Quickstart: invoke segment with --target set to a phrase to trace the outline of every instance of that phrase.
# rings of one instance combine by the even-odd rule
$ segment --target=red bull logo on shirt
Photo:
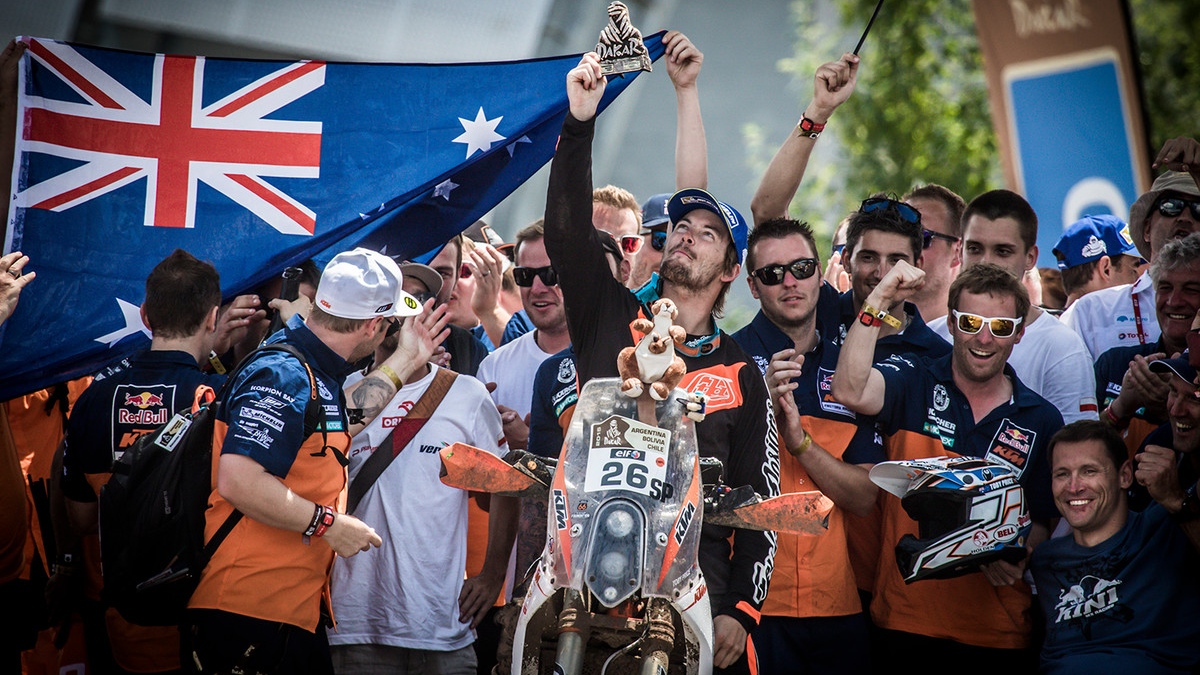
[[[142,428],[152,428],[167,423],[173,410],[174,396],[174,386],[155,385],[149,386],[125,386],[118,387],[113,400],[117,423]]]

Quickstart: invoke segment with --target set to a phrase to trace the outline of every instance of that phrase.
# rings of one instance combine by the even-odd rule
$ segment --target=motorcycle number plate
[[[585,492],[620,490],[656,497],[660,494],[666,478],[667,468],[667,456],[672,435],[669,431],[620,416],[612,416],[592,426],[589,441],[588,461],[584,487]]]

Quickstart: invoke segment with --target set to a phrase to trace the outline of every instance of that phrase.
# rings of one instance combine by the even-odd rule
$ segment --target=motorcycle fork
[[[559,615],[555,664],[555,672],[564,675],[580,675],[590,627],[588,619],[589,615],[584,605],[581,593],[573,589],[564,590],[563,607]]]
[[[675,636],[674,620],[669,602],[661,598],[649,598],[647,605],[645,615],[648,626],[646,635],[643,642],[641,675],[657,675],[668,672],[670,654],[674,646]]]

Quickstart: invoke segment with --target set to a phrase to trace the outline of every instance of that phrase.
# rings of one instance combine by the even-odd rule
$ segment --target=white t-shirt
[[[483,360],[477,372],[477,377],[482,383],[494,382],[498,385],[492,393],[492,397],[496,404],[505,406],[517,412],[522,419],[531,411],[533,385],[538,366],[553,354],[544,352],[536,342],[536,331],[531,331],[496,349]]]
[[[932,331],[944,339],[949,343],[953,344],[953,341],[947,320],[948,315],[944,315],[933,320],[927,322],[927,324]]]
[[[332,605],[339,626],[328,634],[330,644],[376,644],[421,650],[450,651],[473,644],[476,636],[468,624],[460,623],[458,602],[466,561],[468,492],[443,485],[439,478],[441,448],[458,440],[500,455],[499,442],[503,434],[499,415],[484,386],[473,378],[461,376],[457,378],[436,410],[362,498],[354,515],[375,529],[383,540],[382,546],[335,562],[331,578]],[[352,481],[374,449],[391,450],[389,435],[434,380],[435,366],[428,375],[401,388],[378,417],[352,439],[348,471]]]
[[[1154,286],[1147,270],[1132,284],[1110,287],[1089,293],[1076,300],[1060,317],[1062,323],[1073,330],[1080,336],[1094,361],[1106,351],[1115,347],[1154,343],[1160,337],[1161,331],[1156,315]],[[1140,338],[1138,327],[1139,316],[1141,325]],[[1133,301],[1137,297],[1136,309]]]
[[[1058,408],[1067,424],[1082,419],[1097,420],[1098,414],[1095,396],[1095,378],[1092,359],[1080,337],[1049,313],[1044,312],[1026,328],[1020,342],[1015,346],[1008,361],[1022,382]]]

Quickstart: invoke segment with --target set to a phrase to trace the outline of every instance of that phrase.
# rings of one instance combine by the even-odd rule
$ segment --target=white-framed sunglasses
[[[972,335],[979,333],[986,324],[992,335],[998,338],[1007,338],[1012,337],[1023,320],[1022,317],[1015,318],[1003,317],[986,317],[971,313],[952,310],[959,332]]]

